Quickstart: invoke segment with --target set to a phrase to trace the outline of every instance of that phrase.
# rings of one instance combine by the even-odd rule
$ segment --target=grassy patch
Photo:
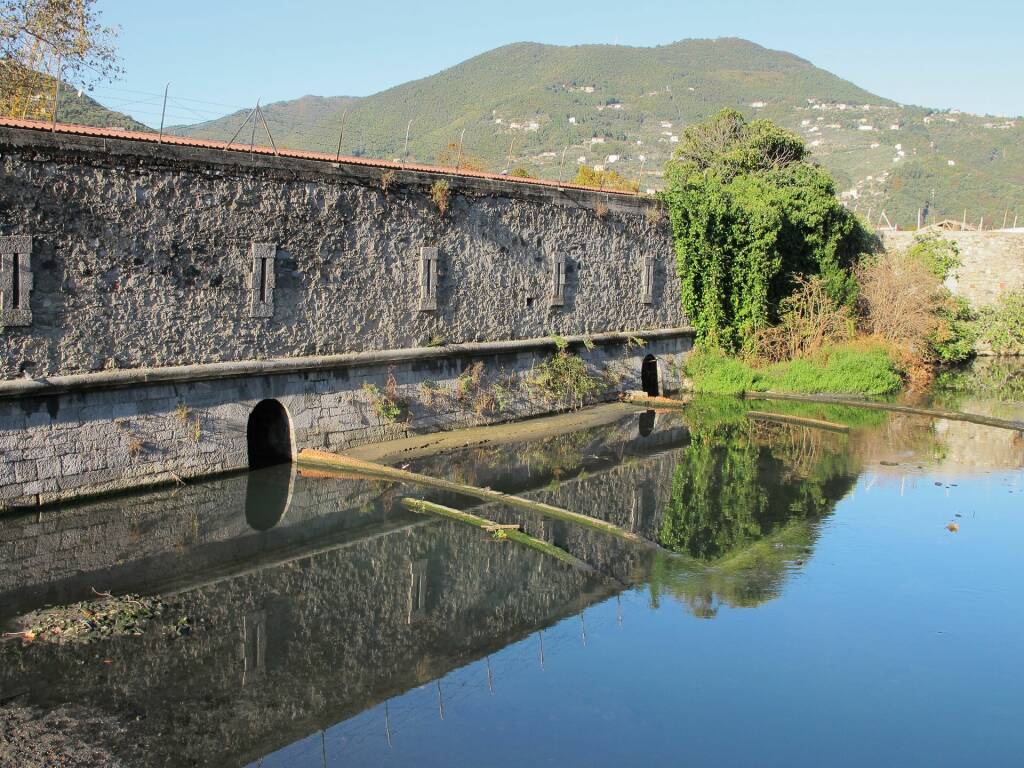
[[[827,348],[812,356],[776,364],[766,369],[760,383],[763,391],[819,393],[852,393],[866,395],[882,395],[898,391],[902,385],[902,380],[895,369],[894,362],[885,348],[876,344],[858,343]]]
[[[758,372],[738,358],[729,356],[719,350],[705,350],[698,348],[691,353],[684,366],[686,376],[692,380],[694,392],[705,394],[737,395],[749,390],[755,390],[758,378]]]
[[[740,394],[746,391],[775,391],[779,392],[878,395],[893,393],[901,388],[902,381],[892,357],[883,345],[870,342],[858,342],[822,348],[815,354],[757,369],[742,360],[716,351],[696,350],[688,359],[685,368],[687,376],[692,380],[694,391],[703,394]]]

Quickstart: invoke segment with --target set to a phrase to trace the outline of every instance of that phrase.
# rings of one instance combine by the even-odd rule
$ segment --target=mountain
[[[133,131],[151,131],[152,129],[127,115],[107,108],[102,105],[83,92],[76,91],[68,87],[61,92],[58,114],[60,122],[97,127],[120,128]]]
[[[969,219],[1000,223],[1005,210],[1024,212],[1024,120],[983,117],[901,105],[871,93],[796,56],[737,39],[691,40],[650,48],[603,45],[562,47],[522,42],[492,50],[439,73],[363,98],[308,96],[263,107],[278,146],[334,153],[341,137],[342,154],[383,158],[405,158],[405,135],[409,127],[408,158],[432,163],[458,155],[447,148],[465,131],[463,161],[491,170],[522,166],[533,176],[572,178],[577,164],[604,166],[634,179],[642,173],[644,188],[658,188],[663,169],[685,124],[705,119],[723,107],[734,107],[750,117],[767,117],[803,135],[819,161],[833,173],[845,199],[876,220],[883,210],[892,222],[912,227],[921,208],[931,220],[961,217],[966,207]],[[240,111],[213,121],[170,129],[175,133],[201,138],[230,139],[248,113]]]

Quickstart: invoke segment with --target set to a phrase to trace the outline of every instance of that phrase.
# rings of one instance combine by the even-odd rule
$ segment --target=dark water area
[[[0,701],[41,713],[61,709],[103,716],[89,739],[129,765],[374,766],[488,765],[901,766],[1017,765],[1024,748],[1021,714],[1024,557],[1024,434],[972,424],[830,406],[761,403],[757,407],[850,424],[849,435],[749,419],[740,401],[705,399],[680,412],[648,412],[606,405],[596,426],[523,440],[497,432],[493,441],[439,454],[391,461],[412,471],[511,493],[609,521],[658,546],[629,542],[590,528],[419,486],[346,475],[327,477],[286,465],[209,482],[0,519],[0,618],[12,629],[17,615],[43,606],[87,599],[96,591],[157,593],[193,622],[188,637],[154,630],[90,643],[8,642],[0,646]],[[1005,373],[972,371],[938,382],[931,403],[1016,418],[1024,414]],[[407,510],[402,498],[424,498],[522,529],[584,560],[590,572],[467,525]],[[1002,382],[987,391],[976,376]]]

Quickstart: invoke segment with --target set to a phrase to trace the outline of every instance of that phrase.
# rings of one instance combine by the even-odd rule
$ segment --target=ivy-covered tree
[[[859,254],[868,247],[869,237],[854,215],[838,202],[834,182],[827,172],[811,162],[801,138],[764,119],[748,122],[735,110],[724,110],[707,122],[687,127],[666,173],[668,185],[663,195],[669,209],[675,241],[683,305],[702,342],[731,352],[743,349],[757,331],[775,320],[779,301],[793,291],[795,275],[822,275],[831,298],[843,304],[852,301],[857,289],[850,270]]]

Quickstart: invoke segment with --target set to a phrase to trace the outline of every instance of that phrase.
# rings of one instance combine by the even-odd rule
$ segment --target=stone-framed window
[[[654,257],[644,257],[642,265],[642,276],[641,283],[642,303],[649,305],[654,303],[655,262]]]
[[[30,326],[32,321],[30,299],[33,283],[30,260],[32,245],[32,237],[25,235],[0,237],[0,326]]]
[[[558,256],[553,260],[551,277],[552,283],[551,287],[552,291],[550,298],[550,306],[554,307],[559,306],[564,306],[566,302],[566,291],[568,262],[565,256]]]
[[[275,264],[277,253],[277,245],[273,243],[253,242],[250,251],[251,268],[250,277],[250,317],[269,318],[273,317],[274,303],[273,296],[275,285]]]
[[[419,266],[420,288],[419,311],[435,311],[438,307],[439,280],[438,257],[438,248],[429,246],[421,248]]]

